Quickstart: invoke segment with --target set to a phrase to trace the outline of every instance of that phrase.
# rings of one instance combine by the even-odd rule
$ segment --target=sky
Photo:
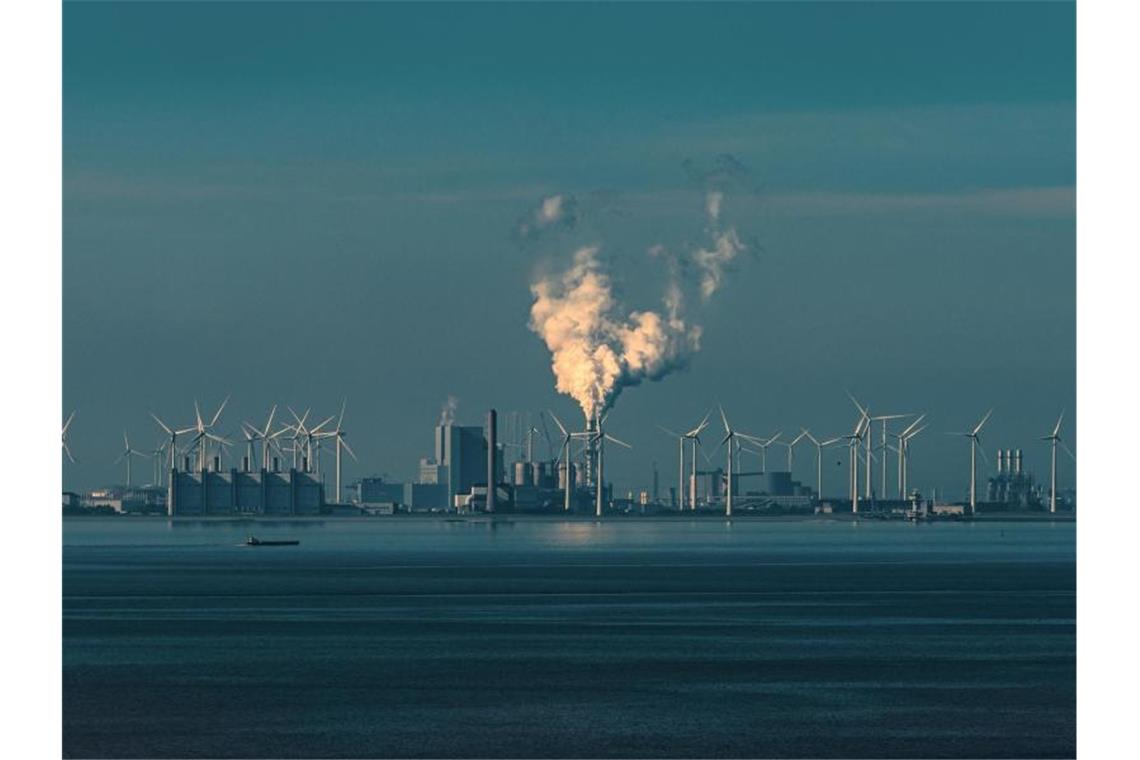
[[[670,273],[651,247],[686,253],[708,244],[708,171],[726,162],[743,167],[726,186],[721,223],[737,231],[746,250],[731,262],[713,298],[689,298],[685,324],[700,326],[700,344],[677,371],[621,392],[607,426],[635,449],[610,451],[606,467],[619,493],[648,487],[656,461],[663,490],[676,481],[676,445],[655,426],[690,427],[719,402],[736,428],[762,436],[808,428],[821,437],[845,433],[856,423],[847,388],[877,413],[927,412],[930,427],[912,442],[911,484],[961,499],[969,482],[968,445],[945,432],[967,429],[994,407],[982,439],[988,450],[1024,448],[1026,468],[1048,479],[1046,436],[1064,408],[1068,443],[1075,451],[1075,7],[1072,3],[530,4],[66,3],[64,9],[63,417],[78,409],[69,437],[78,464],[62,463],[65,488],[84,489],[123,480],[122,431],[143,451],[161,440],[151,411],[177,425],[191,423],[195,398],[210,410],[232,394],[217,429],[239,440],[241,420],[262,421],[274,403],[326,417],[347,400],[346,435],[360,461],[345,463],[346,476],[413,477],[447,397],[458,398],[458,422],[481,425],[486,410],[555,413],[580,425],[578,405],[556,391],[549,350],[529,326],[533,283],[569,268],[576,249],[592,246],[613,283],[616,314],[659,308]],[[576,200],[576,222],[520,236],[542,199],[559,193]],[[847,488],[843,451],[825,456],[825,493]],[[813,479],[813,453],[797,447],[796,476]],[[1063,461],[1062,486],[1076,475]]]

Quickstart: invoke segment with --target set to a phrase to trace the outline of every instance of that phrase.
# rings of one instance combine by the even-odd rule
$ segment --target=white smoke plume
[[[438,425],[451,425],[455,424],[458,405],[459,401],[457,397],[449,395],[443,405],[439,416]]]
[[[595,419],[611,406],[623,388],[639,384],[643,379],[656,380],[685,365],[690,354],[699,349],[701,329],[687,324],[682,317],[682,296],[680,288],[672,285],[665,295],[665,314],[652,311],[632,311],[625,313],[614,297],[611,279],[599,261],[597,246],[580,248],[575,254],[572,265],[559,275],[540,279],[531,286],[534,302],[531,309],[530,328],[541,337],[551,352],[557,391],[570,395],[578,402],[587,420]]]
[[[546,230],[554,228],[567,230],[576,227],[580,217],[580,208],[575,196],[569,193],[559,193],[543,197],[536,208],[532,209],[518,224],[516,232],[519,239],[525,241],[536,237]]]
[[[608,410],[625,387],[636,385],[646,379],[657,380],[687,364],[690,356],[700,348],[701,329],[685,316],[686,293],[695,293],[701,303],[706,302],[721,288],[737,257],[748,249],[733,226],[721,223],[728,195],[739,190],[751,192],[748,172],[742,163],[728,154],[717,157],[708,170],[686,160],[684,167],[692,182],[704,192],[706,242],[672,249],[660,243],[648,248],[649,257],[665,262],[668,279],[660,311],[634,311],[622,306],[615,296],[610,276],[599,258],[597,245],[577,249],[569,269],[552,276],[541,277],[530,286],[534,298],[529,328],[542,338],[551,353],[557,390],[577,400],[588,422]],[[583,219],[582,209],[571,194],[545,196],[525,217],[518,230],[520,237],[537,236],[539,231],[568,232]]]
[[[699,273],[699,287],[702,300],[707,301],[721,286],[727,269],[738,255],[746,250],[734,227],[721,230],[720,216],[723,193],[716,191],[708,191],[706,198],[706,211],[708,218],[708,232],[711,238],[711,245],[706,247],[697,247],[690,256]]]

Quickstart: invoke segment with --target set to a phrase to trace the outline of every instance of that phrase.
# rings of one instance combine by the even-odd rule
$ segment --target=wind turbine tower
[[[955,433],[970,440],[970,479],[969,502],[971,515],[976,514],[976,459],[981,441],[979,433],[992,414],[994,409],[990,409],[977,425],[969,432]],[[982,456],[986,457],[983,449]]]
[[[721,442],[721,448],[727,444],[727,475],[725,509],[725,517],[731,517],[733,508],[733,469],[734,449],[737,443],[737,438],[741,438],[754,444],[762,446],[766,444],[759,438],[734,430],[729,423],[722,405],[719,410],[726,435]]]
[[[1042,438],[1041,440],[1050,442],[1051,446],[1050,512],[1055,514],[1057,502],[1057,449],[1059,444],[1068,454],[1075,462],[1075,456],[1064,443],[1060,437],[1060,431],[1064,415],[1062,411],[1051,434]]]
[[[124,450],[115,461],[115,464],[125,460],[126,470],[126,486],[130,489],[132,482],[131,457],[136,456],[145,458],[149,455],[136,451],[131,448],[125,429],[123,433],[124,446]]]

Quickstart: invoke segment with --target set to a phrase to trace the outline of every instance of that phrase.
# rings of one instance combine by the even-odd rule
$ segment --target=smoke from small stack
[[[437,424],[440,426],[451,425],[455,424],[457,408],[459,400],[454,396],[449,395],[441,408],[439,419]]]

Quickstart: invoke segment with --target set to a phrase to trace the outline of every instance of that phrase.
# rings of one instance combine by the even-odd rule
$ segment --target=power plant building
[[[470,493],[473,485],[486,483],[487,444],[485,440],[482,427],[446,424],[435,427],[435,461],[440,469],[436,472],[440,482],[446,483],[448,499],[448,503],[452,503],[456,495]]]

